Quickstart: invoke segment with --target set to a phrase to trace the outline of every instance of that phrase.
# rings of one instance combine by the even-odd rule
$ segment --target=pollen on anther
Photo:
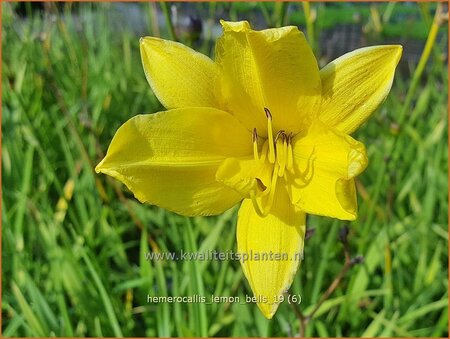
[[[270,110],[268,108],[264,107],[264,109],[266,116],[268,119],[272,120],[272,116]]]
[[[276,144],[279,137],[281,136],[283,141],[285,136],[285,131],[283,130],[281,130],[277,132],[274,142]]]
[[[253,138],[253,142],[257,142],[258,138],[257,130],[255,127],[253,130],[253,136],[252,134]]]

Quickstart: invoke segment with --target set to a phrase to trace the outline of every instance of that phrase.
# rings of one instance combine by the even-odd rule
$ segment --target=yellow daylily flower
[[[143,67],[150,86],[167,111],[133,117],[119,128],[112,141],[106,156],[96,167],[97,172],[109,175],[123,182],[141,202],[157,205],[185,216],[210,215],[220,214],[241,201],[237,227],[237,244],[239,253],[279,254],[285,260],[247,260],[240,263],[264,317],[272,318],[281,300],[280,296],[288,290],[300,263],[304,242],[306,213],[328,216],[344,220],[354,220],[358,214],[354,178],[368,166],[364,145],[348,135],[360,126],[386,97],[391,87],[396,67],[402,52],[402,46],[391,45],[362,48],[336,59],[321,70],[303,34],[294,26],[253,31],[248,22],[221,22],[224,32],[216,44],[215,61],[179,43],[152,37],[141,38],[140,44]]]

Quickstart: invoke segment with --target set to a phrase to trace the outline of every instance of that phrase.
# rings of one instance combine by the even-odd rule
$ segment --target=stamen
[[[274,142],[276,144],[278,140],[278,139],[280,136],[281,135],[283,136],[285,131],[283,130],[281,130],[277,132]]]
[[[268,123],[268,131],[269,151],[269,156],[268,158],[270,163],[274,163],[275,161],[275,153],[273,136],[272,125],[272,116],[269,109],[268,108],[264,108],[264,112],[265,111]]]
[[[286,158],[288,154],[287,149],[288,142],[289,140],[287,136],[285,135],[283,138],[283,150],[285,157]],[[287,162],[287,159],[286,160]]]
[[[276,146],[276,161],[278,165],[281,169],[282,166],[283,158],[282,150],[283,146],[282,140],[278,140],[276,143],[275,148]]]
[[[257,142],[258,138],[257,130],[255,127],[253,130],[252,138],[254,143]]]
[[[273,204],[276,188],[278,176],[279,168],[278,164],[275,164],[274,171],[272,177],[271,189],[267,204],[265,209],[264,212],[266,212],[266,216],[269,213]]]
[[[266,141],[263,146],[262,148],[261,155],[261,162],[263,162],[264,163],[266,159],[267,153],[269,147],[269,143],[270,142]]]
[[[291,135],[290,133],[288,137],[287,148],[287,170],[293,172],[293,151],[291,143]]]
[[[283,135],[282,142],[283,140],[282,149],[282,154],[279,155],[282,156],[282,160],[280,169],[279,174],[280,177],[283,177],[285,172],[286,165],[288,153],[287,152],[287,137],[284,133]]]
[[[257,162],[258,161],[260,160],[258,150],[258,137],[256,128],[254,128],[253,131],[253,146],[254,158]]]

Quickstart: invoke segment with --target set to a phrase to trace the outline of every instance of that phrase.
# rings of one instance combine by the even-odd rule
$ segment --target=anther
[[[281,135],[284,139],[285,131],[283,130],[281,130],[277,132],[274,142],[276,144],[278,139],[280,136]]]
[[[266,116],[268,119],[272,120],[272,116],[270,110],[268,108],[264,107],[264,109]]]

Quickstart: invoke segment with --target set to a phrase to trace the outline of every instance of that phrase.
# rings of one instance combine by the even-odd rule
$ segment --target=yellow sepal
[[[232,156],[246,156],[252,154],[251,134],[230,114],[216,109],[206,108],[187,108],[146,115],[138,115],[122,125],[116,133],[105,157],[96,168],[96,171],[109,175],[123,182],[141,202],[154,204],[186,216],[219,214],[230,208],[244,197],[233,189],[216,180],[216,172],[223,161]]]
[[[387,45],[362,48],[343,55],[330,63],[320,71],[322,82],[322,95],[323,99],[320,111],[320,119],[326,124],[348,134],[354,131],[367,120],[374,110],[383,102],[390,90],[397,65],[402,54],[402,46],[396,45]]]

